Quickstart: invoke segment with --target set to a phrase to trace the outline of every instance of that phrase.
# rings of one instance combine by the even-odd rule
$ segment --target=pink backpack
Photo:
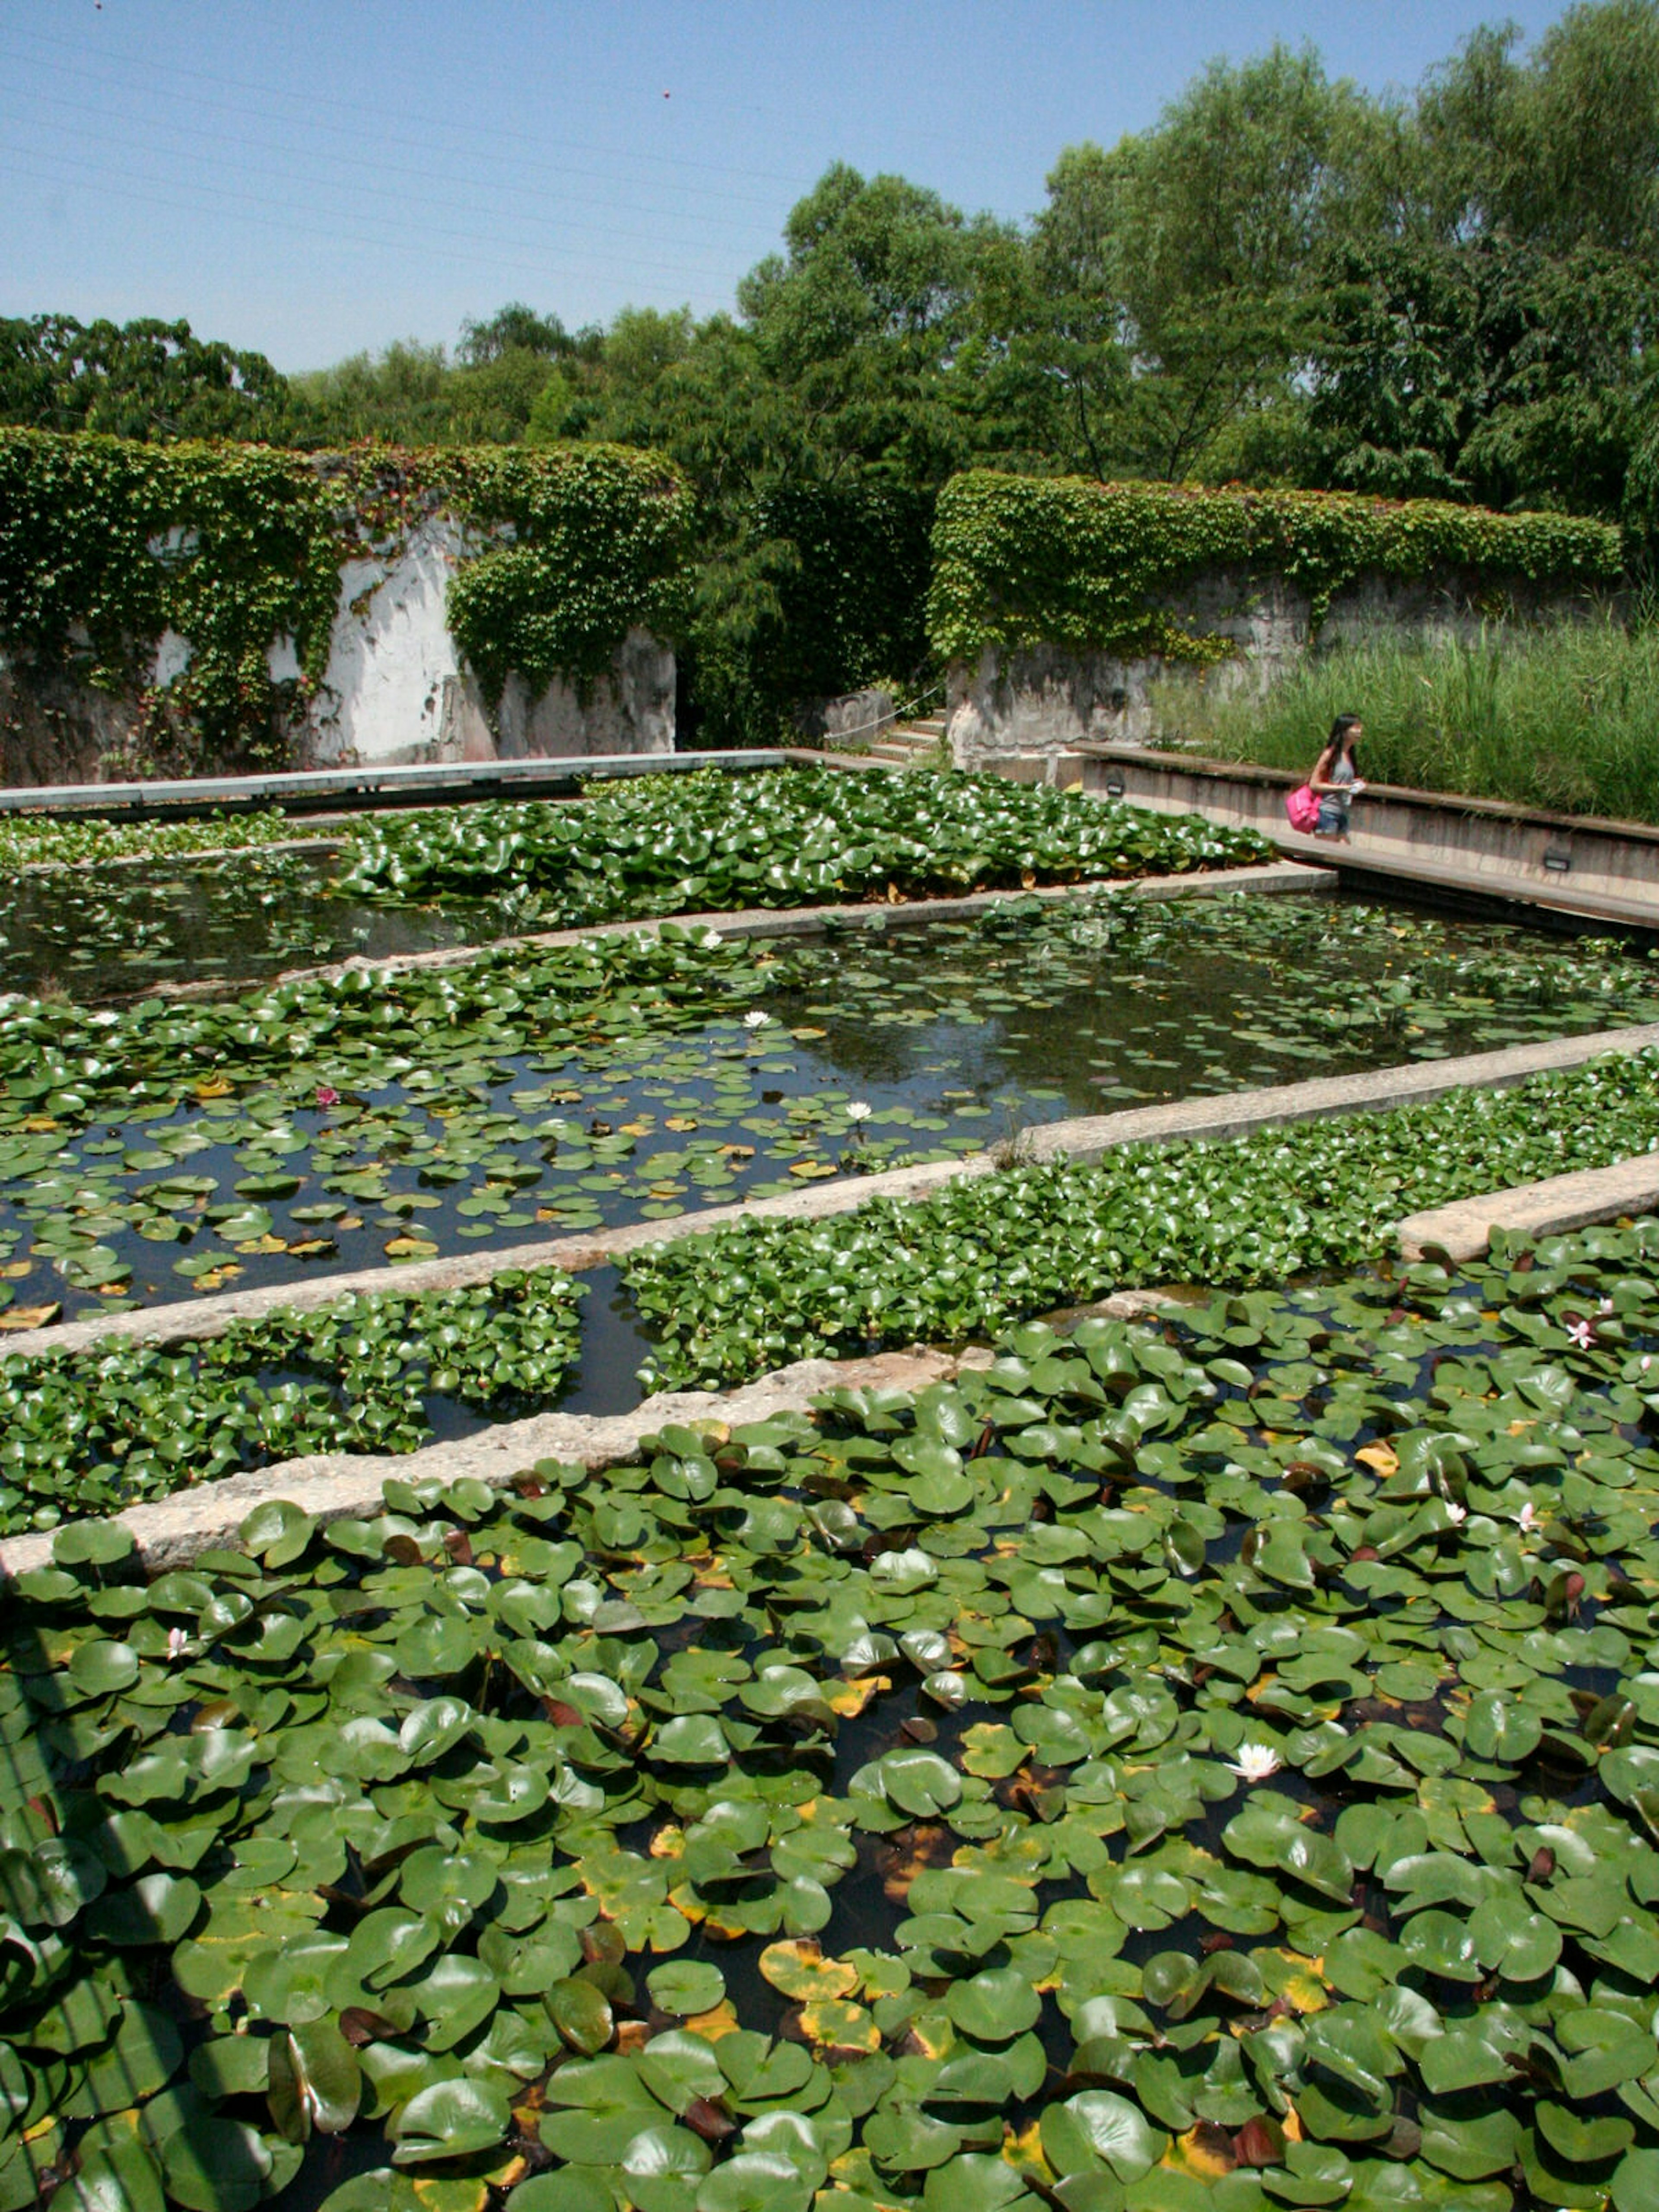
[[[1318,796],[1305,783],[1287,796],[1285,802],[1286,815],[1291,828],[1301,834],[1311,834],[1316,827],[1319,817],[1320,803]]]

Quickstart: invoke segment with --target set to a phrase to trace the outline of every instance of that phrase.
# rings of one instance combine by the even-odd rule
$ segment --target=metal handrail
[[[890,717],[878,715],[871,721],[835,733],[835,741],[838,744],[849,738],[855,738],[870,729],[878,729],[890,720],[896,725],[908,719],[920,708],[945,692],[946,684],[941,682],[903,707],[895,707]]]

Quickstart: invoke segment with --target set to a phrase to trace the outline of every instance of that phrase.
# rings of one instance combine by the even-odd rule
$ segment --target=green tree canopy
[[[285,380],[263,355],[195,337],[187,322],[143,319],[119,325],[103,319],[85,326],[69,315],[41,314],[27,319],[0,319],[0,421],[37,428],[94,431],[144,440],[202,437],[268,438],[276,430],[287,389]]]

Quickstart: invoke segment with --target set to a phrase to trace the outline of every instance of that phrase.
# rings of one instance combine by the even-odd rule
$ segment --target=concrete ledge
[[[646,1244],[675,1242],[740,1221],[805,1221],[844,1213],[880,1198],[908,1202],[926,1198],[950,1182],[997,1171],[1003,1156],[980,1153],[812,1185],[804,1190],[595,1232],[451,1255],[431,1261],[344,1272],[141,1310],[87,1318],[0,1338],[0,1353],[79,1352],[112,1339],[163,1343],[217,1335],[234,1322],[281,1311],[312,1311],[349,1292],[410,1294],[476,1285],[507,1268],[559,1267],[575,1273],[611,1263]],[[1605,1054],[1659,1047],[1659,1024],[1607,1030],[1448,1060],[1403,1064],[1370,1073],[1198,1097],[1042,1125],[1027,1132],[1019,1150],[1022,1159],[1094,1164],[1126,1145],[1193,1140],[1221,1141],[1276,1126],[1357,1111],[1379,1111],[1437,1098],[1459,1089],[1508,1087],[1537,1073],[1578,1066]]]
[[[1254,828],[1294,857],[1322,851],[1345,871],[1345,879],[1370,890],[1382,882],[1416,885],[1441,896],[1487,898],[1633,927],[1659,928],[1659,826],[1557,813],[1474,798],[1371,783],[1353,809],[1354,844],[1344,847],[1291,834],[1283,812],[1283,798],[1303,777],[1296,772],[1122,744],[1085,744],[1079,750],[1085,787],[1163,813],[1194,813],[1228,826]]]
[[[1259,895],[1334,894],[1339,880],[1332,866],[1285,860],[1249,866],[1195,872],[1173,876],[1095,880],[1024,890],[1000,890],[936,899],[713,912],[653,916],[502,938],[484,943],[389,955],[376,960],[356,955],[337,963],[286,970],[265,980],[240,983],[222,979],[160,986],[141,996],[175,998],[231,997],[301,981],[331,980],[352,972],[398,973],[452,968],[501,951],[554,949],[602,939],[655,933],[665,925],[689,930],[712,928],[723,937],[738,939],[813,935],[833,925],[854,927],[880,916],[890,927],[974,918],[1009,900],[1031,898],[1057,903],[1109,892],[1155,900],[1224,896],[1245,891]]]
[[[641,1440],[669,1424],[716,1419],[731,1425],[765,1419],[784,1411],[807,1411],[815,1395],[832,1387],[892,1387],[915,1390],[959,1372],[965,1359],[935,1351],[920,1350],[841,1363],[825,1359],[803,1360],[727,1394],[693,1391],[658,1395],[624,1415],[597,1417],[547,1413],[487,1429],[467,1439],[430,1445],[405,1455],[315,1454],[185,1489],[112,1516],[116,1525],[131,1530],[146,1565],[158,1570],[185,1562],[204,1550],[234,1542],[240,1521],[261,1503],[283,1498],[322,1520],[379,1512],[385,1481],[479,1478],[499,1486],[541,1458],[578,1462],[590,1468],[623,1463],[637,1451]],[[0,1541],[0,1580],[50,1563],[52,1536],[44,1534]],[[963,1357],[988,1364],[988,1353]]]
[[[453,1481],[471,1476],[500,1487],[541,1458],[578,1463],[592,1471],[632,1459],[644,1440],[670,1424],[716,1422],[730,1428],[789,1412],[809,1413],[819,1394],[834,1388],[897,1389],[913,1392],[991,1363],[992,1352],[977,1346],[956,1353],[915,1346],[909,1349],[842,1361],[819,1358],[799,1361],[731,1391],[659,1393],[624,1414],[602,1417],[547,1413],[402,1455],[313,1455],[226,1478],[131,1507],[112,1520],[131,1532],[144,1564],[156,1571],[186,1563],[205,1550],[235,1542],[240,1522],[256,1505],[280,1498],[323,1520],[380,1511],[386,1480]],[[0,1585],[18,1574],[51,1564],[51,1533],[0,1540]],[[1126,1320],[1140,1318],[1165,1303],[1160,1292],[1117,1293],[1077,1312]]]
[[[1564,1234],[1596,1224],[1659,1211],[1659,1153],[1648,1153],[1597,1170],[1585,1170],[1503,1189],[1406,1217],[1398,1225],[1402,1251],[1408,1261],[1445,1255],[1455,1261],[1476,1258],[1487,1251],[1493,1228],[1534,1236]]]

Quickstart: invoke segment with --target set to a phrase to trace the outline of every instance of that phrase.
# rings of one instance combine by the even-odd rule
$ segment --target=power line
[[[359,198],[392,198],[398,210],[428,209],[465,213],[446,199],[352,184],[349,188]],[[287,190],[293,190],[295,178],[289,169],[248,161],[238,154],[235,173],[246,179],[264,178]],[[215,173],[201,182],[217,197],[246,197],[219,184],[223,165],[211,153],[186,151],[183,156],[169,155],[170,174],[178,161],[215,163]],[[661,273],[678,275],[682,270],[729,281],[729,265],[681,257],[671,272],[665,264],[657,264]],[[447,236],[476,241],[477,231],[432,223],[421,216],[421,236]],[[611,238],[664,244],[659,233],[617,230],[607,228],[599,251],[607,250]],[[11,131],[51,133],[52,127],[26,117],[4,118],[5,127]],[[530,234],[509,238],[507,243],[531,252],[542,250],[532,216]],[[492,235],[501,235],[501,217],[494,208],[477,210],[480,222],[488,226]],[[381,215],[359,206],[356,211],[370,221],[397,225],[398,212]],[[142,157],[147,148],[120,142],[119,151]],[[33,149],[15,141],[10,149],[27,159]],[[49,155],[65,159],[55,140],[42,149]],[[181,137],[185,134],[168,131],[168,136]]]
[[[256,211],[240,214],[237,220],[284,233],[325,239],[331,243],[381,255],[388,249],[418,253],[423,260],[438,259],[464,264],[476,271],[485,264],[481,252],[412,244],[398,239],[374,238],[355,234],[344,225],[323,226]],[[212,203],[160,190],[149,176],[122,180],[128,197],[140,203],[198,214],[210,211],[226,196],[247,201],[254,197],[215,188]],[[27,167],[0,159],[0,173],[36,183],[46,181],[84,192],[105,195],[112,179],[109,173],[70,173],[46,178],[32,159]],[[558,257],[550,257],[534,264],[490,257],[486,265],[500,271],[532,275],[545,283],[550,268],[560,265]],[[693,295],[692,304],[711,307],[723,304],[708,295]],[[611,262],[614,267],[643,270],[648,264]],[[57,161],[60,170],[70,167],[58,157],[48,157]],[[566,264],[580,267],[586,272],[591,264]]]
[[[266,105],[275,99],[300,100],[308,112],[318,107],[331,107],[350,116],[359,130],[363,118],[361,105],[315,92],[308,87],[303,95],[276,92],[269,86],[173,63],[159,64],[132,49],[106,48],[111,61],[171,78],[181,77],[231,90],[252,94]],[[624,149],[566,138],[564,143],[580,150],[721,175],[747,177],[799,190],[810,188],[811,179],[791,174],[694,160],[688,157],[643,153],[635,145]],[[8,34],[83,55],[82,41],[31,29],[12,30]],[[536,135],[492,124],[493,138],[540,148],[545,143]],[[404,110],[409,120],[453,134],[459,127],[448,118]]]
[[[526,161],[521,159],[514,162],[514,177],[543,175],[561,179],[569,176],[608,182],[612,172],[544,160]],[[82,103],[19,85],[15,88],[33,106],[46,105],[66,107],[73,112],[95,116],[113,116],[119,120],[134,119],[121,112]],[[421,168],[395,167],[381,161],[325,152],[322,157],[381,173],[429,175],[430,163]],[[738,204],[776,212],[776,197],[713,190],[705,191],[704,197],[733,201]],[[222,116],[247,116],[267,123],[281,119],[273,116],[270,100],[256,106],[221,103],[216,112]],[[324,132],[361,147],[362,131],[325,122],[307,115],[307,127],[314,132]],[[375,143],[408,148],[430,157],[434,150],[425,140],[377,130]],[[34,65],[81,82],[88,74],[54,61],[43,61]],[[89,81],[99,88],[132,89],[145,98],[141,88],[113,85],[108,78],[94,76]],[[151,116],[138,117],[145,128],[171,130],[177,135],[185,135],[178,125],[157,125]],[[676,208],[685,208],[684,189],[664,179],[664,188],[680,191]],[[654,214],[666,212],[659,204],[637,203],[641,212]],[[199,133],[203,127],[198,118],[191,123],[191,131]],[[249,136],[239,128],[234,134],[240,143]],[[606,202],[588,201],[586,204],[610,204]]]

